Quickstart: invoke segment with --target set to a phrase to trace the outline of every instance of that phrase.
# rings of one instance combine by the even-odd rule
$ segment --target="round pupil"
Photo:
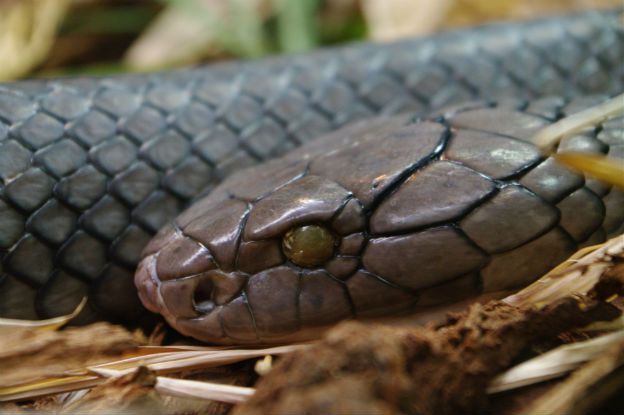
[[[298,265],[304,267],[312,267],[321,265],[333,256],[336,241],[334,236],[330,231],[323,227],[316,225],[308,225],[289,230],[285,235],[283,239],[283,249],[286,256],[289,260]]]

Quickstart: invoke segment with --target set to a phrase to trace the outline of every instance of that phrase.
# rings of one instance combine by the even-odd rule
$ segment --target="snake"
[[[85,296],[89,301],[73,323],[107,320],[136,326],[152,322],[157,311],[179,332],[211,343],[274,343],[344,319],[371,317],[443,304],[528,284],[582,246],[597,243],[624,230],[624,195],[622,191],[567,169],[538,151],[528,140],[540,128],[622,92],[624,44],[617,11],[594,11],[523,22],[493,24],[385,44],[361,43],[307,53],[245,62],[236,61],[157,73],[19,81],[0,85],[0,317],[27,319],[48,318],[71,312]],[[613,119],[561,141],[557,151],[585,151],[621,158],[624,147],[622,119]]]

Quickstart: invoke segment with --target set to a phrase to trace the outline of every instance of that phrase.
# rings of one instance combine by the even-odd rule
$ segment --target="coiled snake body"
[[[23,82],[0,85],[0,316],[27,318],[47,317],[71,311],[85,294],[91,300],[78,322],[104,318],[137,323],[147,315],[137,298],[132,275],[152,234],[161,231],[145,250],[135,279],[142,300],[149,309],[160,312],[180,331],[208,341],[246,343],[277,341],[301,330],[345,318],[383,314],[400,309],[431,305],[526,284],[583,245],[603,240],[609,234],[623,231],[624,195],[620,191],[570,172],[544,157],[525,140],[539,128],[622,90],[624,50],[616,13],[591,13],[527,23],[499,25],[388,45],[364,45],[246,64],[235,63],[153,75]],[[622,120],[612,120],[597,128],[566,139],[558,149],[590,151],[623,157]],[[362,121],[315,140],[281,158],[247,171],[242,169],[274,157],[353,120],[365,117]],[[389,116],[410,110],[411,116]]]

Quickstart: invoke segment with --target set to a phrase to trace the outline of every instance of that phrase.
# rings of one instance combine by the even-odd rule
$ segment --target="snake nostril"
[[[213,300],[214,284],[210,278],[201,278],[195,289],[193,300],[193,305],[196,311],[200,313],[204,314],[208,313],[213,310],[215,306],[215,302]]]

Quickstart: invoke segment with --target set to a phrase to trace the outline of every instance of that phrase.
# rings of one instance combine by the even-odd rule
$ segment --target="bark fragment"
[[[0,348],[0,388],[48,377],[67,375],[67,371],[101,363],[111,360],[135,349],[146,342],[145,338],[140,334],[131,332],[121,327],[102,322],[82,327],[71,328],[61,331],[40,330],[25,328],[18,328],[1,331]]]

